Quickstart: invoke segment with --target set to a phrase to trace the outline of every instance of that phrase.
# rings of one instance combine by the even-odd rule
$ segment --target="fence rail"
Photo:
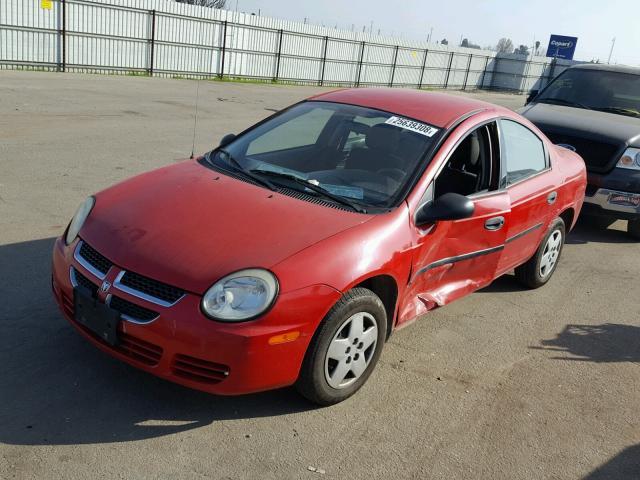
[[[257,79],[266,81],[334,86],[396,86],[416,88],[491,89],[521,92],[541,87],[569,64],[542,57],[527,58],[466,49],[445,50],[329,36],[257,25],[225,19],[204,18],[180,13],[86,0],[54,0],[52,10],[43,10],[36,0],[3,0],[4,7],[0,11],[0,68],[33,67],[64,71],[99,71],[132,72],[150,75]]]

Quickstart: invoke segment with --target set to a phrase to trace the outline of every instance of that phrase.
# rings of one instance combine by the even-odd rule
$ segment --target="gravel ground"
[[[629,240],[620,221],[603,232],[582,224],[570,236],[557,272],[547,287],[534,291],[523,291],[508,274],[481,291],[426,315],[418,323],[393,335],[372,378],[358,394],[340,405],[318,410],[299,398],[292,389],[234,398],[215,397],[161,381],[102,354],[76,334],[58,312],[49,289],[50,254],[54,237],[60,234],[80,201],[87,195],[134,174],[184,158],[191,152],[196,81],[151,78],[0,71],[0,333],[0,478],[191,478],[268,479],[328,478],[503,479],[640,479],[640,423],[636,407],[640,400],[640,298],[638,290],[640,244]],[[206,151],[227,132],[236,132],[279,109],[322,89],[310,87],[201,82],[196,152]],[[523,96],[476,92],[475,96],[516,109],[523,104]]]

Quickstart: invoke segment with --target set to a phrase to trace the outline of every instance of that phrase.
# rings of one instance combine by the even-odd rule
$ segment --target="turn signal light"
[[[297,331],[293,331],[273,336],[268,339],[268,345],[275,345],[294,341],[299,338],[301,332]]]

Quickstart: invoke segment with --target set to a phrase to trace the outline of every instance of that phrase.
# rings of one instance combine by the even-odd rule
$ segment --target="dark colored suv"
[[[640,68],[592,64],[570,66],[540,92],[534,90],[530,93],[526,106],[520,113],[539,127],[553,142],[576,152],[584,158],[588,172],[588,186],[582,211],[584,215],[599,217],[606,226],[617,219],[628,220],[628,232],[640,240]]]

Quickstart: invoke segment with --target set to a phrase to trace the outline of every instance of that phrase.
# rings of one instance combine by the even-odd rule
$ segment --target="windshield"
[[[296,105],[243,134],[224,147],[213,151],[208,157],[209,164],[226,169],[232,163],[246,173],[261,177],[277,188],[292,188],[313,196],[324,195],[329,200],[348,204],[387,208],[393,206],[411,182],[423,156],[439,135],[440,129],[423,123],[381,111],[357,106],[325,102],[309,101]]]
[[[568,69],[554,80],[534,101],[542,103],[554,103],[583,108],[605,111],[618,114],[640,117],[640,75],[598,70],[574,69]]]

